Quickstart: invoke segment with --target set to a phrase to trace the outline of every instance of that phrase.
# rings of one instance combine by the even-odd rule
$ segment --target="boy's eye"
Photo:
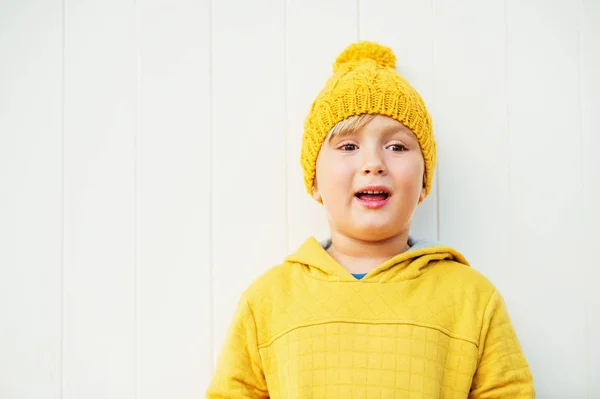
[[[392,149],[390,150],[400,152],[408,150],[407,149],[407,147],[402,144],[393,144],[389,146],[386,148]]]
[[[353,151],[357,149],[358,147],[354,144],[343,144],[343,145],[339,147],[342,151]]]

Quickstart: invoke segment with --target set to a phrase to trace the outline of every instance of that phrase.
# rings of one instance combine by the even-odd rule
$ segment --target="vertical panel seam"
[[[208,72],[209,102],[209,123],[209,152],[208,156],[209,160],[209,186],[211,195],[209,197],[209,256],[209,317],[211,326],[209,330],[209,370],[212,370],[215,358],[215,334],[216,322],[215,318],[216,314],[214,307],[215,306],[214,295],[214,267],[213,263],[214,259],[213,241],[214,225],[213,215],[214,193],[213,168],[213,146],[214,114],[213,71],[214,64],[213,25],[213,0],[208,0],[209,10],[209,31],[208,35],[209,41],[209,61]]]
[[[435,28],[436,24],[435,0],[431,0],[432,20],[433,31],[432,42],[432,101],[437,110],[436,93],[436,32]],[[436,187],[436,194],[435,198],[436,204],[436,227],[437,241],[441,242],[441,231],[440,222],[441,218],[440,209],[440,175],[439,160],[436,166],[437,176],[435,185]],[[439,149],[438,154],[439,156]]]
[[[360,15],[360,0],[356,0],[356,13],[357,17],[356,21],[357,25],[357,41],[360,41],[361,39],[361,28],[360,30],[361,25],[360,20],[361,22]]]
[[[284,104],[284,155],[284,174],[285,180],[284,189],[284,254],[287,254],[289,250],[289,170],[288,133],[289,135],[288,126],[289,117],[288,100],[288,64],[287,60],[288,54],[287,15],[287,0],[283,0],[283,21],[284,33],[283,31],[284,40],[283,44],[284,50],[283,60],[284,78],[283,86]]]
[[[578,92],[580,124],[580,152],[579,156],[581,185],[581,208],[580,219],[584,237],[587,236],[587,225],[584,213],[586,209],[586,204],[585,197],[586,192],[585,177],[584,146],[585,142],[584,137],[583,84],[583,65],[584,59],[583,52],[584,46],[583,31],[585,27],[585,7],[584,0],[581,0],[580,5],[578,39]],[[590,326],[589,313],[590,315],[589,294],[584,297],[584,325],[585,343],[584,348],[591,348]],[[585,389],[587,398],[591,393],[591,364],[591,359],[587,351],[585,360],[586,368]],[[586,293],[590,292],[587,288],[588,275],[591,275],[589,266],[587,266],[583,275],[583,285]],[[592,263],[586,262],[586,266]]]
[[[61,5],[61,153],[61,196],[61,246],[60,289],[60,341],[59,345],[60,349],[59,364],[60,383],[59,384],[59,397],[64,399],[64,362],[65,318],[65,247],[65,152],[65,13],[65,0],[61,0]]]
[[[511,123],[510,89],[509,78],[509,55],[508,10],[507,0],[503,0],[504,10],[504,25],[505,63],[504,67],[505,79],[505,97],[506,107],[505,105],[506,119],[507,171],[507,180],[509,197],[512,192],[512,156]],[[508,223],[509,257],[509,261],[512,265],[513,249],[513,236],[512,232],[513,224],[511,200],[509,203],[509,214]]]
[[[134,379],[133,383],[134,393],[134,399],[138,398],[138,358],[139,350],[138,346],[139,342],[138,320],[139,300],[138,302],[139,286],[138,243],[139,236],[138,225],[139,220],[138,215],[139,208],[138,203],[138,195],[139,191],[138,186],[138,173],[139,149],[138,144],[139,136],[140,98],[139,94],[140,84],[140,30],[138,1],[134,0],[134,25],[135,47],[135,72],[136,76],[135,81],[135,104],[134,127],[134,154],[133,152],[134,160],[134,213],[133,217],[134,221],[134,248],[133,253],[134,257],[133,272],[134,281],[133,286],[134,296],[133,300],[134,304],[134,315],[133,336],[134,340],[133,351],[133,365]]]

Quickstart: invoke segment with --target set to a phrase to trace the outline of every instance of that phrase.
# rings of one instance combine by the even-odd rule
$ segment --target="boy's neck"
[[[340,264],[351,273],[367,273],[391,258],[409,249],[408,240],[408,232],[402,234],[382,241],[373,242],[360,240],[337,233],[332,232],[331,245],[328,249],[328,253]]]

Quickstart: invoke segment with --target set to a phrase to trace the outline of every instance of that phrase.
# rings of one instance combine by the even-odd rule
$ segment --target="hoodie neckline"
[[[433,262],[445,259],[453,260],[464,265],[469,266],[464,256],[453,248],[425,241],[408,240],[411,248],[387,260],[366,274],[361,280],[357,279],[328,253],[323,244],[319,242],[316,238],[311,236],[298,248],[296,252],[286,257],[285,261],[302,265],[310,276],[319,279],[330,281],[341,281],[361,283],[370,282],[404,281],[416,278],[429,269]]]

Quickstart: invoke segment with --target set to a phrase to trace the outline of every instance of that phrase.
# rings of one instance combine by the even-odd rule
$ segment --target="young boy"
[[[220,398],[533,398],[535,393],[531,374],[500,294],[486,278],[472,268],[460,254],[452,248],[416,241],[408,235],[414,211],[430,192],[436,161],[436,149],[430,116],[419,94],[395,70],[395,56],[389,48],[372,42],[358,42],[345,49],[334,63],[334,73],[314,102],[306,120],[301,159],[307,191],[325,207],[332,237],[322,245],[311,237],[282,264],[267,271],[244,292],[229,330],[206,397]]]

